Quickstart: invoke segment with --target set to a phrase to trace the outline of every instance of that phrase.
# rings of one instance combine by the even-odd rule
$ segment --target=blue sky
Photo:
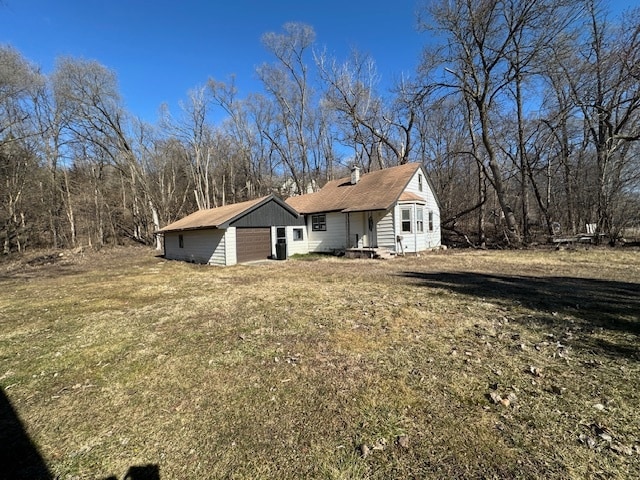
[[[56,57],[63,55],[95,60],[116,71],[127,108],[135,115],[149,121],[155,121],[160,103],[167,102],[172,110],[176,110],[178,101],[185,98],[188,89],[204,83],[211,77],[224,81],[234,73],[242,97],[261,88],[255,74],[255,66],[272,59],[260,42],[261,35],[269,31],[280,31],[283,24],[290,21],[303,22],[315,27],[318,45],[341,60],[345,60],[352,48],[370,54],[376,62],[383,83],[389,84],[403,74],[411,75],[419,60],[420,52],[428,37],[415,29],[418,0],[228,0],[222,2],[190,0],[175,1],[109,0],[2,0],[0,4],[0,43],[10,44],[47,73],[51,72]]]
[[[346,60],[352,47],[370,55],[376,62],[382,85],[390,85],[403,74],[412,75],[423,47],[429,40],[428,34],[416,31],[416,10],[424,0],[157,0],[0,0],[0,43],[10,44],[47,73],[51,72],[56,57],[63,55],[95,60],[116,71],[125,103],[130,112],[150,122],[155,122],[160,104],[166,102],[175,113],[178,101],[185,98],[189,89],[205,83],[210,76],[223,82],[235,73],[241,97],[262,90],[254,68],[264,62],[273,60],[260,43],[261,36],[268,31],[280,31],[283,24],[290,21],[303,22],[315,27],[318,44],[340,60]],[[604,0],[614,14],[638,4],[640,0]]]

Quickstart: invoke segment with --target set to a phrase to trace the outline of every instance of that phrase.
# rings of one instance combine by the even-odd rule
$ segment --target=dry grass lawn
[[[0,383],[3,393],[0,445],[15,445],[0,455],[0,478],[119,479],[139,471],[161,479],[211,478],[346,479],[433,478],[640,478],[640,251],[599,249],[568,251],[443,252],[384,261],[317,258],[222,268],[166,261],[144,248],[119,248],[95,253],[54,255],[36,254],[0,262]]]

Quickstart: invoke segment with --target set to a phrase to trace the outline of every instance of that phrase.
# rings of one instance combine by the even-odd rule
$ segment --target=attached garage
[[[254,228],[244,227],[236,229],[236,248],[237,262],[242,263],[267,259],[272,255],[271,228],[266,227]]]
[[[304,226],[304,220],[294,209],[277,197],[272,195],[258,199],[211,209],[197,211],[161,229],[157,233],[163,235],[165,258],[218,265],[226,265],[275,258],[275,232],[278,227],[295,226]]]

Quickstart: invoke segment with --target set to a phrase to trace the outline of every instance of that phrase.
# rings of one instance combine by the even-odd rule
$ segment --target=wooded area
[[[331,57],[316,44],[313,27],[297,23],[285,24],[281,33],[266,33],[261,40],[271,60],[256,69],[264,90],[239,98],[233,79],[223,82],[212,78],[189,91],[177,114],[164,107],[156,124],[145,123],[128,111],[120,96],[116,73],[96,61],[60,57],[53,72],[45,74],[11,45],[0,46],[0,239],[4,253],[39,247],[99,246],[134,241],[153,245],[155,230],[197,209],[209,208],[274,193],[284,197],[318,188],[356,162],[366,171],[417,160],[429,171],[441,203],[445,242],[478,246],[493,244],[521,245],[560,234],[576,234],[595,222],[597,233],[618,240],[623,229],[640,223],[640,8],[613,19],[603,6],[588,0],[437,0],[421,10],[418,23],[426,38],[419,71],[411,78],[403,78],[389,91],[382,90],[374,59],[356,52],[346,62]]]

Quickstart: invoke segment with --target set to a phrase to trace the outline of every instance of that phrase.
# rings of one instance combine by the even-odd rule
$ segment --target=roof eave
[[[357,207],[349,208],[341,210],[342,213],[355,213],[360,212],[381,211],[385,211],[390,209],[393,205],[393,203],[388,206],[375,206],[361,207]]]
[[[154,232],[154,234],[161,234],[179,232],[191,231],[198,230],[217,229],[224,228],[220,225],[209,225],[205,226],[189,227],[181,228],[177,228],[165,230],[164,228]]]

